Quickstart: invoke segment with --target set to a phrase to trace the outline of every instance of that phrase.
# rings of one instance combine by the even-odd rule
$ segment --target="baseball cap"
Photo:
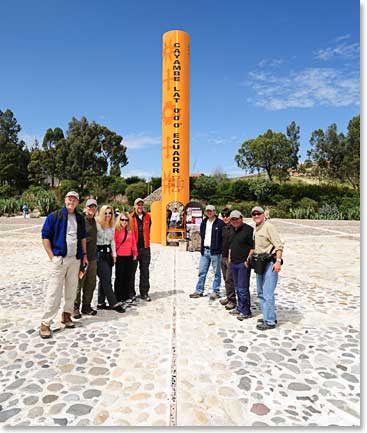
[[[240,211],[236,210],[232,210],[234,211],[231,211],[230,216],[230,218],[241,218],[243,217]]]
[[[205,209],[207,212],[207,210],[214,211],[215,211],[215,207],[212,205],[207,205]]]
[[[86,207],[88,207],[92,205],[98,206],[97,201],[95,199],[91,198],[89,199],[88,199],[86,203]]]
[[[251,211],[251,214],[254,212],[264,213],[264,209],[263,208],[259,206],[255,206]]]
[[[65,197],[72,196],[78,199],[79,201],[79,194],[77,192],[73,191],[69,191],[65,196]]]
[[[138,204],[139,202],[143,202],[144,204],[144,200],[141,198],[137,198],[134,202],[134,206]]]

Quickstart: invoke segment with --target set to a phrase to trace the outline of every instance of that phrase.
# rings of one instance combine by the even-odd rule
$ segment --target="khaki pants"
[[[64,298],[65,302],[63,311],[72,314],[73,310],[76,291],[78,284],[78,274],[81,261],[74,256],[61,257],[63,256],[58,256],[53,258],[50,264],[50,271],[51,273],[47,291],[44,312],[41,320],[43,324],[50,326],[56,315],[59,309],[64,287]]]

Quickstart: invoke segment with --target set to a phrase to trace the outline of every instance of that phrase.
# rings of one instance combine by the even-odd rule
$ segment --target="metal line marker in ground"
[[[177,426],[177,366],[176,337],[176,262],[177,250],[175,250],[174,253],[173,286],[173,294],[172,317],[172,323],[171,346],[171,352],[172,356],[171,363],[171,386],[170,403],[169,418],[170,416],[169,425],[172,426]]]

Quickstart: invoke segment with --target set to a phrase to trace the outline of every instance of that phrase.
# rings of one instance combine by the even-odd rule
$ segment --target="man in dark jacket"
[[[226,296],[225,298],[220,299],[220,303],[225,306],[226,309],[229,310],[236,308],[237,302],[236,294],[233,280],[231,271],[228,262],[228,258],[230,243],[232,238],[234,234],[234,229],[230,222],[230,209],[226,208],[221,211],[221,213],[224,223],[222,230],[222,247],[221,266],[223,278],[225,282]]]
[[[91,307],[91,303],[96,285],[97,266],[96,257],[97,249],[96,245],[97,241],[97,229],[95,217],[97,209],[97,201],[92,198],[87,200],[84,211],[85,215],[86,237],[86,241],[88,264],[86,271],[82,272],[79,279],[76,297],[74,304],[74,308],[73,319],[81,319],[81,313],[87,315],[96,315],[97,311]],[[80,313],[80,308],[81,298],[82,300],[82,308]]]
[[[151,299],[148,293],[150,289],[149,274],[149,267],[151,259],[150,240],[151,219],[150,214],[144,211],[144,202],[142,198],[137,198],[134,203],[135,210],[131,213],[130,212],[132,229],[137,240],[138,257],[133,262],[133,269],[130,284],[130,288],[129,299],[134,300],[136,296],[135,287],[135,275],[139,263],[140,277],[139,287],[140,293],[140,298],[149,302]]]
[[[65,197],[65,207],[49,214],[46,219],[42,228],[42,235],[43,245],[50,259],[50,277],[45,304],[44,311],[41,321],[41,325],[39,333],[42,338],[50,338],[52,335],[50,326],[58,311],[63,293],[65,302],[62,315],[61,321],[67,329],[75,326],[71,319],[78,281],[78,275],[81,259],[84,266],[88,264],[86,245],[86,235],[85,224],[83,216],[76,212],[76,208],[79,202],[79,197],[78,193],[74,191],[69,191]]]
[[[212,289],[213,291],[210,297],[211,301],[220,297],[221,272],[220,261],[222,249],[222,228],[224,224],[222,220],[218,219],[215,213],[215,207],[211,205],[207,205],[206,208],[207,218],[204,219],[200,226],[201,244],[201,255],[199,265],[199,276],[195,292],[190,294],[190,298],[199,298],[203,296],[206,277],[211,263],[213,268],[214,276]]]

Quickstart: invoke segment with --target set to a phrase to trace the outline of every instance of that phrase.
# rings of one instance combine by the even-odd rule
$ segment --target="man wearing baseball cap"
[[[90,315],[96,315],[97,311],[91,307],[91,303],[96,285],[97,265],[96,259],[97,229],[95,217],[98,205],[96,200],[93,198],[89,198],[86,202],[84,210],[84,216],[86,231],[86,244],[88,263],[86,271],[82,266],[80,270],[78,285],[76,296],[74,303],[74,308],[73,319],[81,319],[81,314]],[[82,299],[82,307],[80,312],[80,305]]]
[[[151,219],[149,213],[144,211],[144,200],[141,198],[137,198],[134,202],[134,206],[135,210],[130,214],[132,227],[137,243],[138,254],[137,259],[133,261],[132,276],[130,282],[130,291],[129,298],[134,300],[136,296],[135,287],[135,276],[138,264],[139,264],[140,276],[139,287],[141,300],[142,299],[149,302],[151,299],[148,293],[150,289],[149,274],[149,267],[151,258],[150,243],[150,235]]]
[[[79,196],[77,192],[73,191],[69,191],[66,195],[64,200],[65,206],[61,209],[55,211],[49,214],[46,219],[42,228],[42,233],[43,245],[50,259],[50,276],[41,324],[39,332],[41,338],[50,338],[52,335],[51,328],[51,324],[57,313],[60,306],[61,300],[63,293],[65,302],[61,319],[66,328],[73,328],[75,326],[71,319],[78,281],[78,274],[81,260],[84,266],[88,264],[86,244],[86,234],[84,217],[75,210],[79,202]]]
[[[255,248],[254,255],[263,254],[274,254],[274,259],[270,261],[266,266],[265,272],[260,274],[256,273],[257,292],[260,305],[263,316],[263,319],[259,319],[257,329],[263,331],[275,328],[277,323],[277,319],[275,305],[275,297],[274,295],[278,279],[278,275],[281,269],[282,261],[282,255],[284,244],[280,237],[276,228],[269,222],[265,220],[265,216],[264,209],[259,206],[255,206],[250,213],[255,224]]]
[[[209,299],[214,300],[220,298],[221,270],[221,265],[220,261],[222,249],[222,229],[224,225],[223,221],[218,218],[215,213],[215,207],[212,205],[207,205],[205,210],[206,210],[207,217],[202,222],[200,226],[201,244],[201,255],[199,265],[199,272],[197,285],[194,293],[190,294],[190,298],[199,298],[203,296],[206,277],[211,263],[212,264],[214,275],[212,289],[212,293]]]
[[[253,228],[243,222],[243,217],[240,211],[234,209],[230,214],[230,221],[235,230],[231,240],[229,252],[229,257],[230,267],[238,300],[236,309],[233,310],[229,313],[237,316],[238,320],[243,320],[252,317],[251,308],[251,303],[249,287],[250,281],[250,269],[248,263],[248,257],[252,254],[254,246],[253,237]]]

